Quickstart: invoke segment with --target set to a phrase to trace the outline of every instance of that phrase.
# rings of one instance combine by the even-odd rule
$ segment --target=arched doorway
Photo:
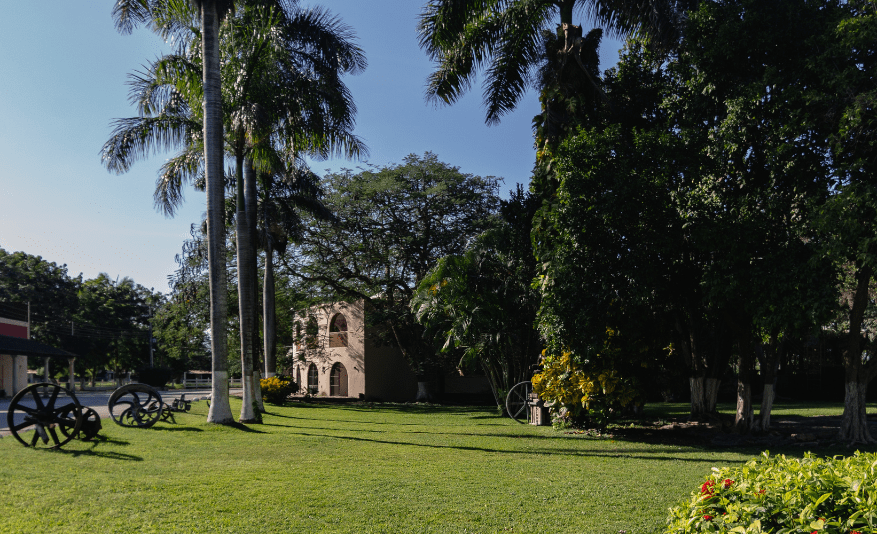
[[[308,368],[307,383],[307,392],[315,396],[318,392],[318,372],[317,368],[315,364],[311,363]]]
[[[339,396],[344,397],[348,396],[348,381],[346,368],[340,363],[335,363],[331,369],[330,380],[330,396]]]

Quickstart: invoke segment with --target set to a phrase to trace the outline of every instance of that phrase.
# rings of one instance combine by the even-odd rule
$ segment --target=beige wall
[[[299,351],[294,347],[293,352],[295,357],[294,376],[300,371],[302,388],[306,388],[308,368],[311,363],[316,365],[318,372],[318,396],[330,396],[330,373],[334,363],[340,363],[347,370],[348,384],[348,397],[358,397],[366,395],[364,345],[364,317],[362,301],[352,303],[335,303],[311,308],[308,312],[316,318],[319,330],[316,348]],[[329,327],[331,319],[338,313],[343,314],[347,321],[348,333],[348,347],[329,347]],[[303,328],[307,319],[301,317]]]
[[[316,365],[318,372],[318,396],[330,396],[330,373],[333,365],[338,361],[346,368],[348,377],[348,397],[361,397],[371,400],[398,401],[412,401],[416,393],[416,379],[408,364],[396,348],[376,345],[371,339],[367,330],[364,304],[362,300],[351,303],[335,303],[311,308],[308,312],[316,318],[319,332],[316,349],[293,348],[295,360],[293,376],[297,377],[300,371],[302,388],[306,388],[308,368],[311,363]],[[348,321],[348,348],[329,347],[328,341],[330,320],[338,313],[342,313]],[[303,317],[298,317],[304,329],[307,319]]]
[[[0,388],[6,391],[7,396],[11,396],[27,386],[27,356],[22,356],[0,355]],[[17,376],[13,371],[13,365],[17,366]],[[14,377],[18,380],[13,384]]]

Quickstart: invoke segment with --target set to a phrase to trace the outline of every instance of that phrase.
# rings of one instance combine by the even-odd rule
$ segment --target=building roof
[[[76,355],[67,351],[60,349],[32,340],[2,335],[0,335],[0,354],[19,355],[46,357],[71,358],[76,357]]]

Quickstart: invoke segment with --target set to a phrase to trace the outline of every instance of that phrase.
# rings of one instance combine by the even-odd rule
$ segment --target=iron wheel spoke
[[[47,408],[52,409],[57,399],[60,388],[56,387],[54,387],[51,396],[47,405],[46,406]],[[34,395],[36,395],[36,388],[34,391]]]

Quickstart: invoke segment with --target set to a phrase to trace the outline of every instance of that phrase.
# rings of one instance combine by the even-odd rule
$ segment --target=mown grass
[[[125,429],[105,419],[102,439],[94,443],[73,441],[59,451],[27,449],[11,438],[0,439],[0,479],[4,490],[0,505],[0,532],[254,532],[334,532],[353,533],[442,532],[647,533],[660,531],[669,508],[698,487],[711,468],[744,462],[759,451],[734,451],[636,442],[555,431],[551,428],[520,425],[482,408],[387,405],[313,405],[294,403],[284,407],[270,407],[262,425],[224,427],[205,423],[207,404],[198,402],[189,414],[177,414],[177,424],[161,423],[150,429]]]

